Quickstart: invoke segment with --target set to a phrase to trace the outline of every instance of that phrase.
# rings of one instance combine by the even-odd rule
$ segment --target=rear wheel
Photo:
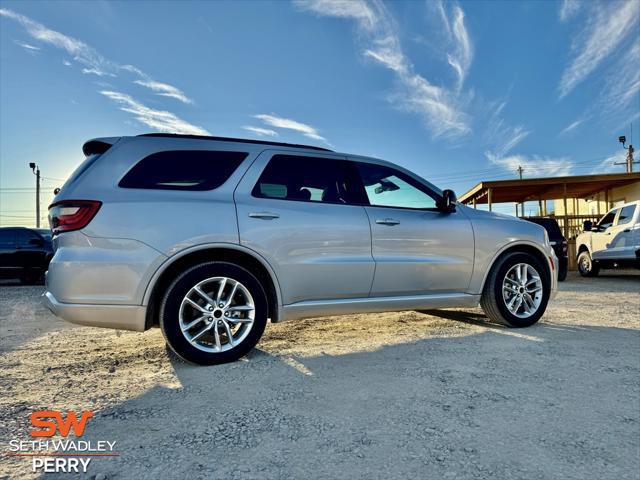
[[[593,277],[598,275],[599,271],[599,266],[594,263],[588,251],[584,251],[579,254],[578,259],[578,269],[581,276],[586,277]]]
[[[487,315],[492,321],[512,327],[525,327],[535,324],[545,312],[550,292],[550,280],[545,268],[535,256],[527,253],[514,252],[506,255],[497,261],[487,279],[481,298],[481,306]]]
[[[160,326],[168,344],[177,355],[189,362],[208,365],[234,361],[248,353],[258,342],[266,326],[268,308],[265,292],[256,277],[244,268],[234,264],[223,262],[209,262],[192,267],[183,273],[169,286],[161,303],[160,312]]]

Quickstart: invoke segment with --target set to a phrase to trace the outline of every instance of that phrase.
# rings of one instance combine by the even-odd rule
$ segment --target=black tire
[[[577,262],[578,264],[578,270],[581,276],[586,277],[594,277],[598,275],[600,269],[598,265],[594,263],[588,251],[584,251],[579,254]]]
[[[263,333],[266,325],[268,314],[268,302],[264,289],[254,275],[247,270],[235,264],[224,262],[208,262],[191,267],[180,275],[176,279],[168,288],[160,304],[159,322],[162,332],[169,347],[180,357],[188,362],[203,365],[212,365],[235,361],[245,355],[257,344]],[[245,338],[229,350],[218,352],[212,352],[204,351],[192,345],[182,332],[179,321],[180,307],[183,299],[190,289],[202,281],[213,277],[226,277],[241,283],[249,292],[253,298],[254,308],[254,318],[252,326]]]
[[[567,263],[566,262],[562,262],[559,266],[558,277],[558,281],[565,281],[567,277],[568,271]]]
[[[515,252],[504,255],[496,261],[486,281],[481,298],[481,305],[488,318],[492,321],[510,327],[519,328],[531,326],[541,318],[545,311],[549,300],[551,283],[548,270],[536,257],[528,253],[520,252]],[[521,318],[513,314],[508,308],[503,297],[502,288],[504,278],[512,267],[520,263],[525,263],[533,267],[539,274],[543,288],[541,302],[537,310],[530,316],[526,318]]]

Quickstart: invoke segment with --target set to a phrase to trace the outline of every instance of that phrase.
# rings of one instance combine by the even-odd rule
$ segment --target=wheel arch
[[[516,242],[514,243],[510,243],[504,246],[494,254],[489,266],[485,271],[481,286],[480,292],[483,292],[487,280],[499,260],[508,254],[518,252],[530,253],[534,256],[541,262],[545,269],[545,273],[548,275],[552,284],[552,276],[548,258],[546,253],[536,244],[532,242]]]
[[[233,244],[203,244],[186,249],[168,258],[154,273],[145,291],[142,304],[147,306],[146,313],[145,330],[158,324],[157,317],[158,309],[162,294],[177,275],[186,269],[199,263],[210,261],[225,261],[236,264],[247,269],[256,276],[265,289],[269,306],[269,311],[268,315],[272,322],[277,322],[281,317],[281,292],[275,273],[267,261],[254,251],[242,246]]]
[[[577,249],[576,250],[576,258],[583,252],[587,251],[590,255],[590,251],[589,248],[587,244],[581,243],[583,244],[578,245]]]

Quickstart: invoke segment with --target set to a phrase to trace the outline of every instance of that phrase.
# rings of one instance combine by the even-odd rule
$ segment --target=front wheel
[[[268,312],[266,295],[261,285],[254,275],[240,266],[224,262],[209,262],[192,267],[181,274],[167,289],[160,308],[160,327],[169,346],[176,354],[185,360],[197,364],[210,365],[234,361],[248,353],[258,342],[266,326]]]
[[[508,254],[498,260],[494,266],[485,284],[481,299],[481,306],[490,320],[511,327],[527,327],[536,323],[542,316],[546,309],[550,293],[551,282],[545,268],[537,258],[530,254],[517,252]]]
[[[581,276],[586,277],[593,277],[598,275],[599,271],[599,266],[594,263],[588,251],[584,251],[579,254],[578,259],[578,269]]]

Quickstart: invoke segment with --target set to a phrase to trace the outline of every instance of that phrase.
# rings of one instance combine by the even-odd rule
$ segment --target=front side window
[[[377,206],[416,209],[436,209],[436,202],[435,195],[414,179],[399,171],[386,166],[364,163],[357,163],[357,168],[363,183],[370,206]]]
[[[628,205],[621,209],[617,224],[618,225],[626,224],[631,222],[633,218],[635,211],[636,205]]]
[[[245,152],[195,150],[193,151],[168,151],[151,154],[136,164],[124,177],[119,183],[119,187],[126,188],[177,190],[192,190],[199,191],[210,190],[220,187],[233,173],[247,156]]]
[[[609,212],[602,218],[598,224],[598,229],[602,231],[612,226],[617,212],[617,209]]]
[[[288,155],[274,155],[262,173],[252,192],[253,197],[324,203],[335,203],[344,204],[351,203],[354,196],[348,181],[348,168],[347,161],[324,158]]]

